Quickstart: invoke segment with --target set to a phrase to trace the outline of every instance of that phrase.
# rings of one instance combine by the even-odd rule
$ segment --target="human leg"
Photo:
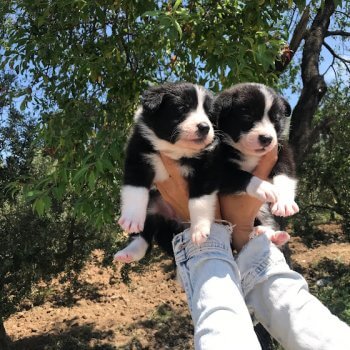
[[[240,287],[240,275],[232,255],[230,244],[230,232],[225,225],[213,224],[208,240],[200,246],[195,245],[191,240],[189,229],[175,236],[173,243],[175,258],[179,274],[185,290],[195,328],[194,335],[195,348],[198,350],[253,349],[261,349],[253,328],[249,313],[245,304]]]
[[[319,300],[309,293],[306,281],[300,274],[290,269],[279,249],[270,242],[267,236],[263,234],[251,240],[242,250],[237,258],[237,262],[242,278],[242,288],[249,309],[257,320],[269,331],[272,336],[280,342],[285,349],[289,350],[343,350],[350,349],[350,327],[333,315]]]

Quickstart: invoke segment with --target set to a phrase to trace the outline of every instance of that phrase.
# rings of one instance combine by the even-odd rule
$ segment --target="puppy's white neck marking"
[[[167,141],[161,139],[157,137],[155,133],[149,128],[139,119],[138,122],[142,134],[146,139],[150,141],[156,150],[163,153],[167,156],[172,159],[177,160],[183,157],[192,157],[200,153],[200,151],[191,149],[187,149],[183,147],[180,147]]]
[[[225,135],[223,141],[224,142],[231,147],[240,152],[242,158],[241,160],[233,159],[231,161],[239,165],[240,169],[245,170],[243,171],[251,172],[255,169],[258,164],[258,163],[261,158],[261,156],[257,155],[256,156],[252,155],[247,155],[243,153],[241,147],[240,149],[239,144],[234,142],[231,138],[231,137],[226,134]]]
[[[242,170],[252,173],[258,164],[261,157],[259,156],[247,156],[243,155],[243,159],[242,160],[237,162]]]
[[[155,171],[155,175],[154,182],[161,182],[166,180],[169,178],[169,174],[166,169],[159,155],[154,153],[152,154],[145,154],[144,156],[147,161],[148,161]]]

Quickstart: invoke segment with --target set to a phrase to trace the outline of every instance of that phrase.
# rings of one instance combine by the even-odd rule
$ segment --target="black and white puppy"
[[[291,109],[288,103],[272,89],[262,84],[246,83],[236,85],[218,95],[214,103],[214,113],[220,134],[220,141],[214,149],[206,150],[201,154],[201,158],[181,159],[182,164],[187,165],[190,196],[190,213],[198,213],[199,217],[194,217],[193,225],[195,234],[194,241],[201,244],[209,234],[214,212],[213,208],[217,193],[224,194],[247,193],[263,201],[272,203],[271,210],[274,215],[287,216],[295,214],[299,209],[295,201],[296,180],[294,174],[294,165],[293,158],[287,143],[283,141],[283,135],[286,127],[287,117],[291,114]],[[279,144],[279,151],[278,160],[270,175],[271,181],[265,181],[251,174],[255,168],[262,156]]]
[[[190,159],[199,155],[205,147],[211,144],[214,139],[214,129],[210,117],[213,98],[212,94],[200,86],[188,83],[168,83],[163,85],[150,88],[142,95],[140,108],[136,111],[134,128],[127,145],[124,174],[124,181],[121,193],[121,216],[118,222],[124,230],[130,233],[136,233],[144,231],[144,225],[146,219],[150,188],[156,182],[166,180],[169,176],[160,158],[160,152],[177,161],[183,158]],[[135,260],[144,253],[148,244],[145,240],[137,239],[132,242],[129,252],[119,253],[117,260],[129,260],[131,254]],[[182,168],[185,177],[187,173],[187,168],[185,164]]]
[[[262,156],[278,145],[278,159],[271,173],[270,178],[277,196],[277,200],[272,202],[271,212],[277,216],[291,216],[300,210],[295,202],[295,198],[297,181],[295,175],[295,166],[292,152],[286,140],[287,122],[292,110],[289,103],[272,89],[262,84],[250,83],[243,83],[226,90],[219,94],[215,102],[215,111],[218,129],[222,132],[222,155],[226,161],[226,170],[230,167],[238,167],[240,171],[237,175],[242,183],[246,177],[247,193],[256,192],[264,184],[262,180],[251,175]],[[231,192],[231,184],[232,178],[229,171],[225,171],[223,175],[223,181],[220,189],[221,193]],[[261,199],[265,198],[264,194]]]

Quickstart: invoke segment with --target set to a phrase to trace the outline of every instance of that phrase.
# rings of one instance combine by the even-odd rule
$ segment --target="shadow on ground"
[[[192,337],[193,331],[192,322],[189,316],[180,314],[169,305],[165,303],[157,306],[152,314],[146,319],[130,323],[127,328],[122,328],[117,326],[110,330],[104,331],[96,329],[94,324],[76,325],[73,319],[65,323],[66,330],[60,330],[54,333],[30,336],[11,343],[10,350],[110,350],[114,349],[123,350],[147,350],[162,349],[189,350],[193,349],[193,342]],[[123,338],[129,339],[123,344]]]

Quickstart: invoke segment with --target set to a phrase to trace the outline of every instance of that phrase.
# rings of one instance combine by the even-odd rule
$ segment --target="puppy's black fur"
[[[264,96],[259,88],[260,86],[269,91],[273,100],[268,115],[277,133],[279,148],[278,159],[270,175],[271,178],[279,174],[283,174],[293,177],[295,176],[295,167],[292,153],[283,135],[286,125],[286,118],[291,114],[291,108],[288,102],[274,92],[273,90],[259,84],[239,84],[223,92],[216,97],[213,110],[214,120],[220,133],[216,148],[210,147],[203,152],[200,158],[191,159],[187,158],[179,160],[184,164],[192,166],[195,170],[190,177],[191,184],[190,189],[195,195],[208,194],[217,189],[222,194],[230,194],[240,192],[244,192],[253,175],[242,168],[249,168],[249,164],[245,165],[251,156],[245,154],[236,148],[232,147],[232,142],[238,143],[243,134],[253,129],[254,125],[263,118],[266,105]],[[255,167],[257,163],[253,162],[251,172]],[[259,160],[259,152],[254,156]]]
[[[127,146],[125,163],[124,180],[122,191],[122,213],[119,223],[128,233],[143,231],[142,235],[150,245],[152,233],[154,229],[153,219],[146,218],[150,187],[156,182],[165,180],[169,177],[160,157],[160,152],[175,160],[179,160],[184,157],[188,158],[197,157],[206,146],[212,143],[214,136],[214,130],[211,120],[211,111],[213,95],[202,87],[188,83],[169,83],[148,89],[142,96],[141,105],[135,116],[135,125]],[[150,207],[154,206],[151,200]],[[161,235],[155,234],[156,237]]]
[[[237,85],[221,93],[213,101],[210,95],[204,97],[204,109],[209,117],[215,120],[219,131],[218,135],[210,145],[197,152],[189,154],[177,152],[174,158],[178,160],[180,165],[185,171],[189,186],[190,203],[197,201],[205,201],[209,198],[216,198],[216,193],[225,194],[230,194],[247,192],[253,179],[252,172],[260,159],[275,143],[279,143],[279,155],[278,160],[270,175],[271,179],[281,175],[292,182],[294,181],[294,165],[291,151],[283,140],[283,135],[286,125],[286,119],[290,114],[291,110],[289,104],[273,90],[261,84],[247,84]],[[181,99],[177,97],[177,108],[169,107],[172,97],[158,96],[161,90],[148,101],[148,93],[145,94],[143,109],[143,118],[148,127],[152,129],[157,137],[172,142],[173,130],[187,118],[190,104],[196,105],[196,93],[184,91]],[[125,176],[125,184],[136,184],[146,186],[150,185],[155,176],[151,168],[146,175],[140,169],[141,163],[144,169],[147,163],[140,159],[130,166],[132,155],[137,148],[139,152],[155,153],[159,151],[153,148],[151,142],[141,137],[143,131],[136,126],[128,147],[129,161],[127,156],[126,168],[129,172]],[[159,244],[171,252],[169,232],[176,233],[180,232],[183,227],[164,219],[147,217],[142,235],[149,245],[155,236]],[[210,231],[210,226],[214,213],[208,210],[209,220],[209,229],[208,222],[193,228],[200,231],[204,227],[204,232],[199,232],[204,238]],[[287,197],[294,202],[294,187]],[[261,194],[256,194],[254,189],[249,193],[261,199]],[[166,123],[161,122],[164,117],[168,118]],[[265,192],[271,191],[270,187],[265,187]],[[168,230],[167,225],[173,226]],[[158,108],[163,104],[163,109]],[[157,230],[157,219],[159,223]]]

